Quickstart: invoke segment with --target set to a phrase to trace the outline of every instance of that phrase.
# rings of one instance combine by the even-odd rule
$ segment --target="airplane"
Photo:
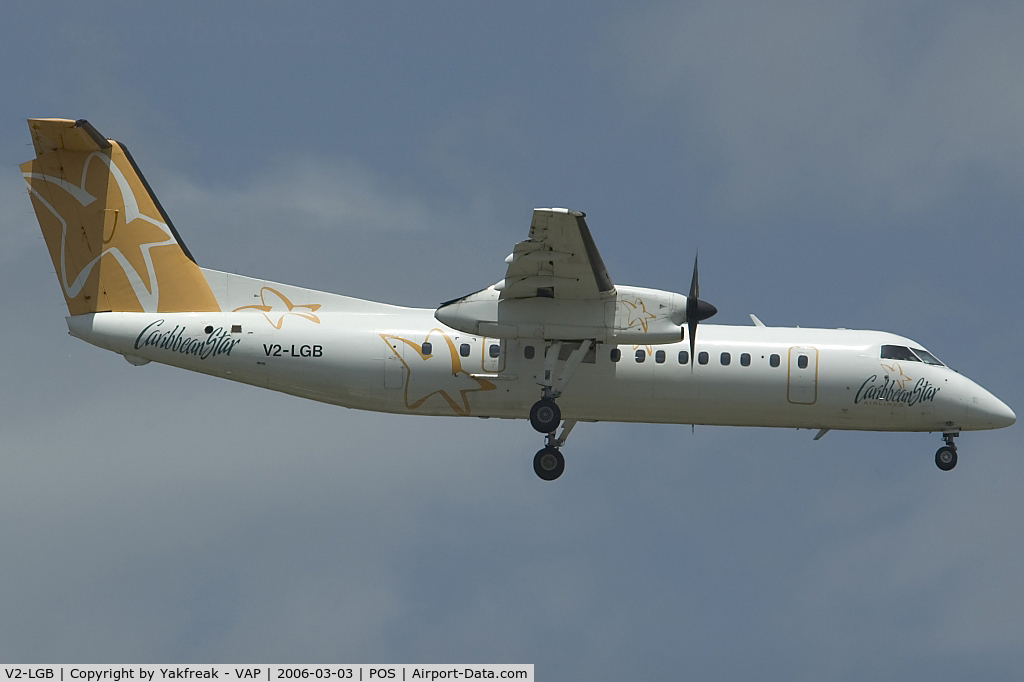
[[[769,327],[752,315],[752,326],[704,324],[718,310],[700,297],[696,259],[688,294],[615,284],[610,277],[582,212],[561,208],[535,208],[527,240],[515,244],[500,282],[428,309],[390,305],[207,269],[197,264],[125,146],[102,136],[87,120],[28,119],[36,157],[20,166],[68,308],[67,324],[71,336],[119,354],[134,366],[157,362],[344,407],[401,414],[527,419],[545,442],[533,459],[535,473],[543,480],[556,480],[566,468],[562,448],[577,422],[608,421],[817,429],[816,440],[831,430],[937,432],[944,438],[934,460],[943,472],[957,466],[956,438],[963,431],[1003,428],[1016,422],[1013,411],[987,390],[948,367],[916,341],[883,331]]]

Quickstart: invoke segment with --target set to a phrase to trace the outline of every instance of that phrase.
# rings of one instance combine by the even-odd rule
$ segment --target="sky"
[[[719,309],[716,324],[750,324],[750,312],[769,325],[879,329],[911,337],[1021,413],[1024,393],[1021,253],[1024,247],[1024,6],[1017,2],[726,0],[717,2],[449,3],[7,3],[0,12],[0,156],[0,256],[6,348],[0,369],[0,658],[2,662],[535,663],[538,680],[694,679],[825,680],[1011,678],[1024,666],[1024,464],[1021,426],[960,436],[958,468],[943,474],[933,464],[940,435],[810,431],[601,423],[578,425],[565,448],[567,471],[555,484],[537,480],[530,463],[542,441],[526,422],[384,415],[337,408],[152,364],[140,368],[66,335],[66,309],[16,165],[33,157],[26,117],[86,118],[102,133],[127,145],[200,265],[388,303],[429,307],[500,280],[511,245],[526,237],[533,207],[562,206],[583,210],[614,282],[686,292],[695,254],[700,253],[701,295]]]

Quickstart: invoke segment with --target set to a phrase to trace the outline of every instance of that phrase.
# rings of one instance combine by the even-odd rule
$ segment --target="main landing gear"
[[[936,452],[935,461],[939,469],[943,471],[950,471],[957,465],[957,450],[954,440],[958,433],[955,432],[943,433],[943,438],[946,444]]]
[[[554,430],[547,434],[546,445],[535,454],[534,461],[534,471],[542,480],[551,481],[556,479],[564,472],[565,464],[564,458],[560,451],[560,447],[565,443],[569,434],[577,422],[574,420],[566,420],[560,435],[555,436]]]
[[[562,348],[562,342],[554,342],[547,348],[543,372],[541,376],[542,396],[531,408],[529,417],[531,424],[536,431],[546,435],[546,445],[534,456],[534,471],[541,479],[549,481],[557,479],[564,472],[565,462],[560,449],[577,421],[566,419],[561,432],[556,438],[556,431],[561,421],[561,412],[556,400],[561,394],[573,373],[593,346],[595,341],[584,341],[570,353],[559,377],[555,381],[554,370]]]
[[[530,422],[534,429],[543,434],[548,434],[556,430],[561,420],[561,414],[560,409],[554,400],[550,398],[542,398],[533,405],[530,412]]]
[[[555,480],[564,472],[565,462],[564,457],[557,447],[546,446],[537,452],[534,458],[534,469],[536,474],[542,479],[548,481]]]

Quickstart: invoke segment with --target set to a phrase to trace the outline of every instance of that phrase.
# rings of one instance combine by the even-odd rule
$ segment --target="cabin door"
[[[817,401],[818,350],[812,347],[792,347],[789,351],[788,399],[790,403],[811,405]]]
[[[483,371],[489,373],[499,373],[505,370],[505,341],[500,339],[484,338],[483,343],[482,366]]]
[[[387,389],[400,389],[404,386],[405,366],[402,360],[405,343],[395,338],[386,338],[387,346],[385,350],[384,369],[384,387]]]

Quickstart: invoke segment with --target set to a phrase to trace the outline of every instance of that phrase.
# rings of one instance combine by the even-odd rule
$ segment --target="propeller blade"
[[[692,365],[696,362],[695,351],[695,336],[698,323],[697,319],[690,319],[687,324],[688,324],[691,369],[692,371]]]
[[[698,265],[699,254],[695,255],[695,259],[690,289],[688,297],[688,303],[690,299],[699,299]]]
[[[698,259],[696,255],[690,289],[686,304],[686,320],[689,333],[690,356],[691,372],[696,361],[695,352],[696,332],[699,322],[708,319],[717,313],[716,307],[711,304],[699,299]]]
[[[698,260],[699,254],[695,254],[695,259],[689,294],[687,298],[686,312],[687,316],[687,323],[689,334],[690,356],[691,371],[693,370],[693,366],[696,362],[695,351],[695,339],[697,326],[699,321],[693,312],[697,309],[699,298],[698,265]]]

